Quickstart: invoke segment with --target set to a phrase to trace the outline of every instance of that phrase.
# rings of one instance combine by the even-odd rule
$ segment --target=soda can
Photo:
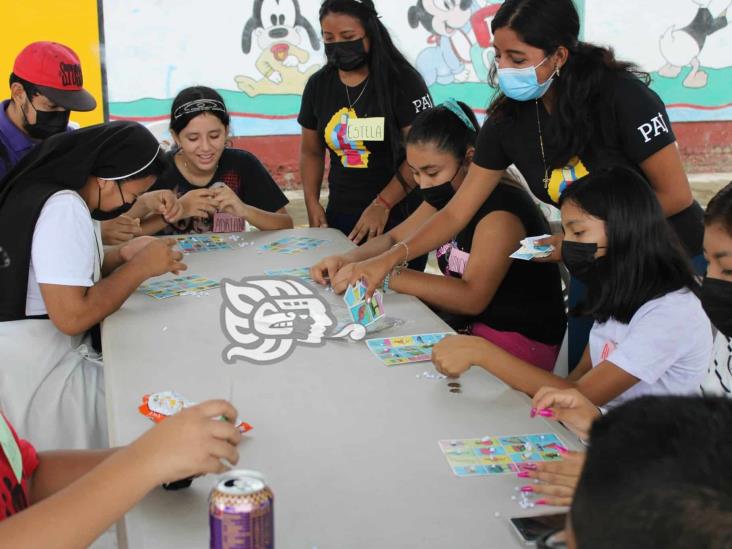
[[[272,490],[267,486],[264,476],[255,471],[239,470],[232,470],[221,477],[212,490],[209,499],[210,545],[210,549],[274,549],[274,499]]]

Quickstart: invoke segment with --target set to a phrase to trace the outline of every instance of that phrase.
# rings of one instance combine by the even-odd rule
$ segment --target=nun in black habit
[[[103,447],[107,444],[102,357],[93,350],[88,331],[119,308],[140,283],[152,276],[184,270],[181,253],[173,250],[174,241],[143,237],[116,248],[102,248],[98,221],[115,217],[129,209],[136,199],[150,187],[164,168],[158,142],[145,127],[133,122],[112,122],[57,135],[44,141],[16,165],[0,183],[0,246],[11,259],[7,268],[0,270],[0,408],[10,421],[41,450]]]

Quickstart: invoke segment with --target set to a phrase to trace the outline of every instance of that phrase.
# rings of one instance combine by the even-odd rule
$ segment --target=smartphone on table
[[[529,517],[521,517],[511,518],[510,522],[514,530],[527,547],[535,547],[539,539],[551,532],[565,528],[567,513],[559,513],[557,514],[544,515]]]

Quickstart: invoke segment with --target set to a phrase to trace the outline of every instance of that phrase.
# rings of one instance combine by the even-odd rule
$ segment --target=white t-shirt
[[[713,343],[711,326],[698,298],[688,289],[673,292],[644,304],[635,314],[628,325],[612,319],[605,323],[595,323],[590,333],[589,345],[593,367],[607,360],[640,380],[637,384],[607,404],[609,408],[644,395],[681,395],[696,394],[700,384],[706,374],[711,358]]]
[[[26,316],[46,315],[47,311],[39,286],[40,283],[82,287],[90,287],[94,285],[95,267],[99,265],[101,251],[98,246],[94,223],[86,204],[76,192],[65,190],[56,193],[49,198],[44,205],[37,221],[33,235],[26,304]]]
[[[701,394],[709,396],[721,396],[732,397],[732,339],[719,332],[718,332],[715,339],[713,359],[709,366],[706,377],[701,385]]]

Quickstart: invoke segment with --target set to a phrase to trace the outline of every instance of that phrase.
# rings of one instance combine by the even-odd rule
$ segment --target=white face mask
[[[554,74],[542,84],[539,84],[536,69],[546,62],[549,57],[545,57],[543,61],[537,65],[519,69],[513,68],[498,68],[498,80],[501,91],[508,97],[517,101],[528,101],[538,99],[544,96],[553,82]]]

